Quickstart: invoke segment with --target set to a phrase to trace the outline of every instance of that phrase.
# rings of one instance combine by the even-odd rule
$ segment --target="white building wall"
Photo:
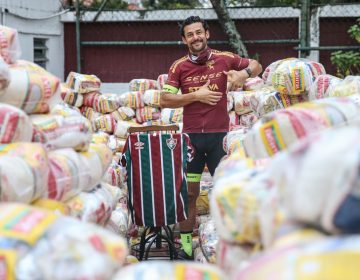
[[[60,21],[60,15],[62,11],[60,1],[58,0],[0,0],[0,23],[7,26],[17,29],[19,34],[19,39],[22,51],[21,58],[26,60],[33,61],[34,57],[33,50],[33,38],[42,38],[47,39],[47,55],[48,61],[46,65],[47,70],[57,76],[62,80],[64,79],[64,46],[63,25]]]

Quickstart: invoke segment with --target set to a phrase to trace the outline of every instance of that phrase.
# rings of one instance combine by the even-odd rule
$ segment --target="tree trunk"
[[[244,57],[248,57],[248,53],[246,48],[244,44],[241,39],[239,32],[238,32],[234,23],[230,17],[230,16],[226,7],[225,0],[210,0],[214,9],[216,13],[220,24],[223,30],[227,36],[228,38],[230,47],[238,54]]]

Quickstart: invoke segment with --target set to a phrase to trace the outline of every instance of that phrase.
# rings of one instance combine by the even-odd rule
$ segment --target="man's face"
[[[182,38],[183,42],[187,45],[191,53],[196,54],[197,54],[204,50],[207,46],[207,41],[209,38],[209,30],[205,31],[204,27],[203,27],[202,23],[198,22],[185,26],[184,29],[184,35]]]

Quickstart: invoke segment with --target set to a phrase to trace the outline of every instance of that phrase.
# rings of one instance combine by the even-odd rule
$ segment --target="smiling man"
[[[187,173],[189,209],[188,219],[180,223],[180,229],[182,248],[178,255],[180,259],[193,259],[192,236],[196,213],[196,200],[199,194],[201,176],[206,164],[212,176],[222,157],[226,154],[223,148],[223,139],[229,129],[229,118],[227,110],[227,90],[234,90],[242,86],[247,78],[259,75],[262,70],[261,65],[255,60],[244,58],[229,52],[216,51],[208,47],[207,42],[210,36],[208,25],[204,20],[196,16],[192,16],[184,20],[180,30],[183,42],[188,48],[188,54],[173,63],[168,74],[168,79],[163,88],[160,102],[162,108],[173,108],[184,107],[183,114],[183,132],[189,134],[191,143],[195,149],[195,157],[187,166]],[[180,88],[182,94],[176,94]]]

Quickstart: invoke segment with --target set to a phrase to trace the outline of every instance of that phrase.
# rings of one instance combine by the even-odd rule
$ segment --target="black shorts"
[[[189,133],[190,141],[195,150],[195,154],[193,159],[187,166],[187,174],[188,182],[200,182],[201,176],[203,172],[205,165],[206,164],[211,175],[213,175],[217,166],[222,158],[226,155],[226,153],[223,147],[223,140],[227,133],[225,132],[221,132],[217,133]]]

